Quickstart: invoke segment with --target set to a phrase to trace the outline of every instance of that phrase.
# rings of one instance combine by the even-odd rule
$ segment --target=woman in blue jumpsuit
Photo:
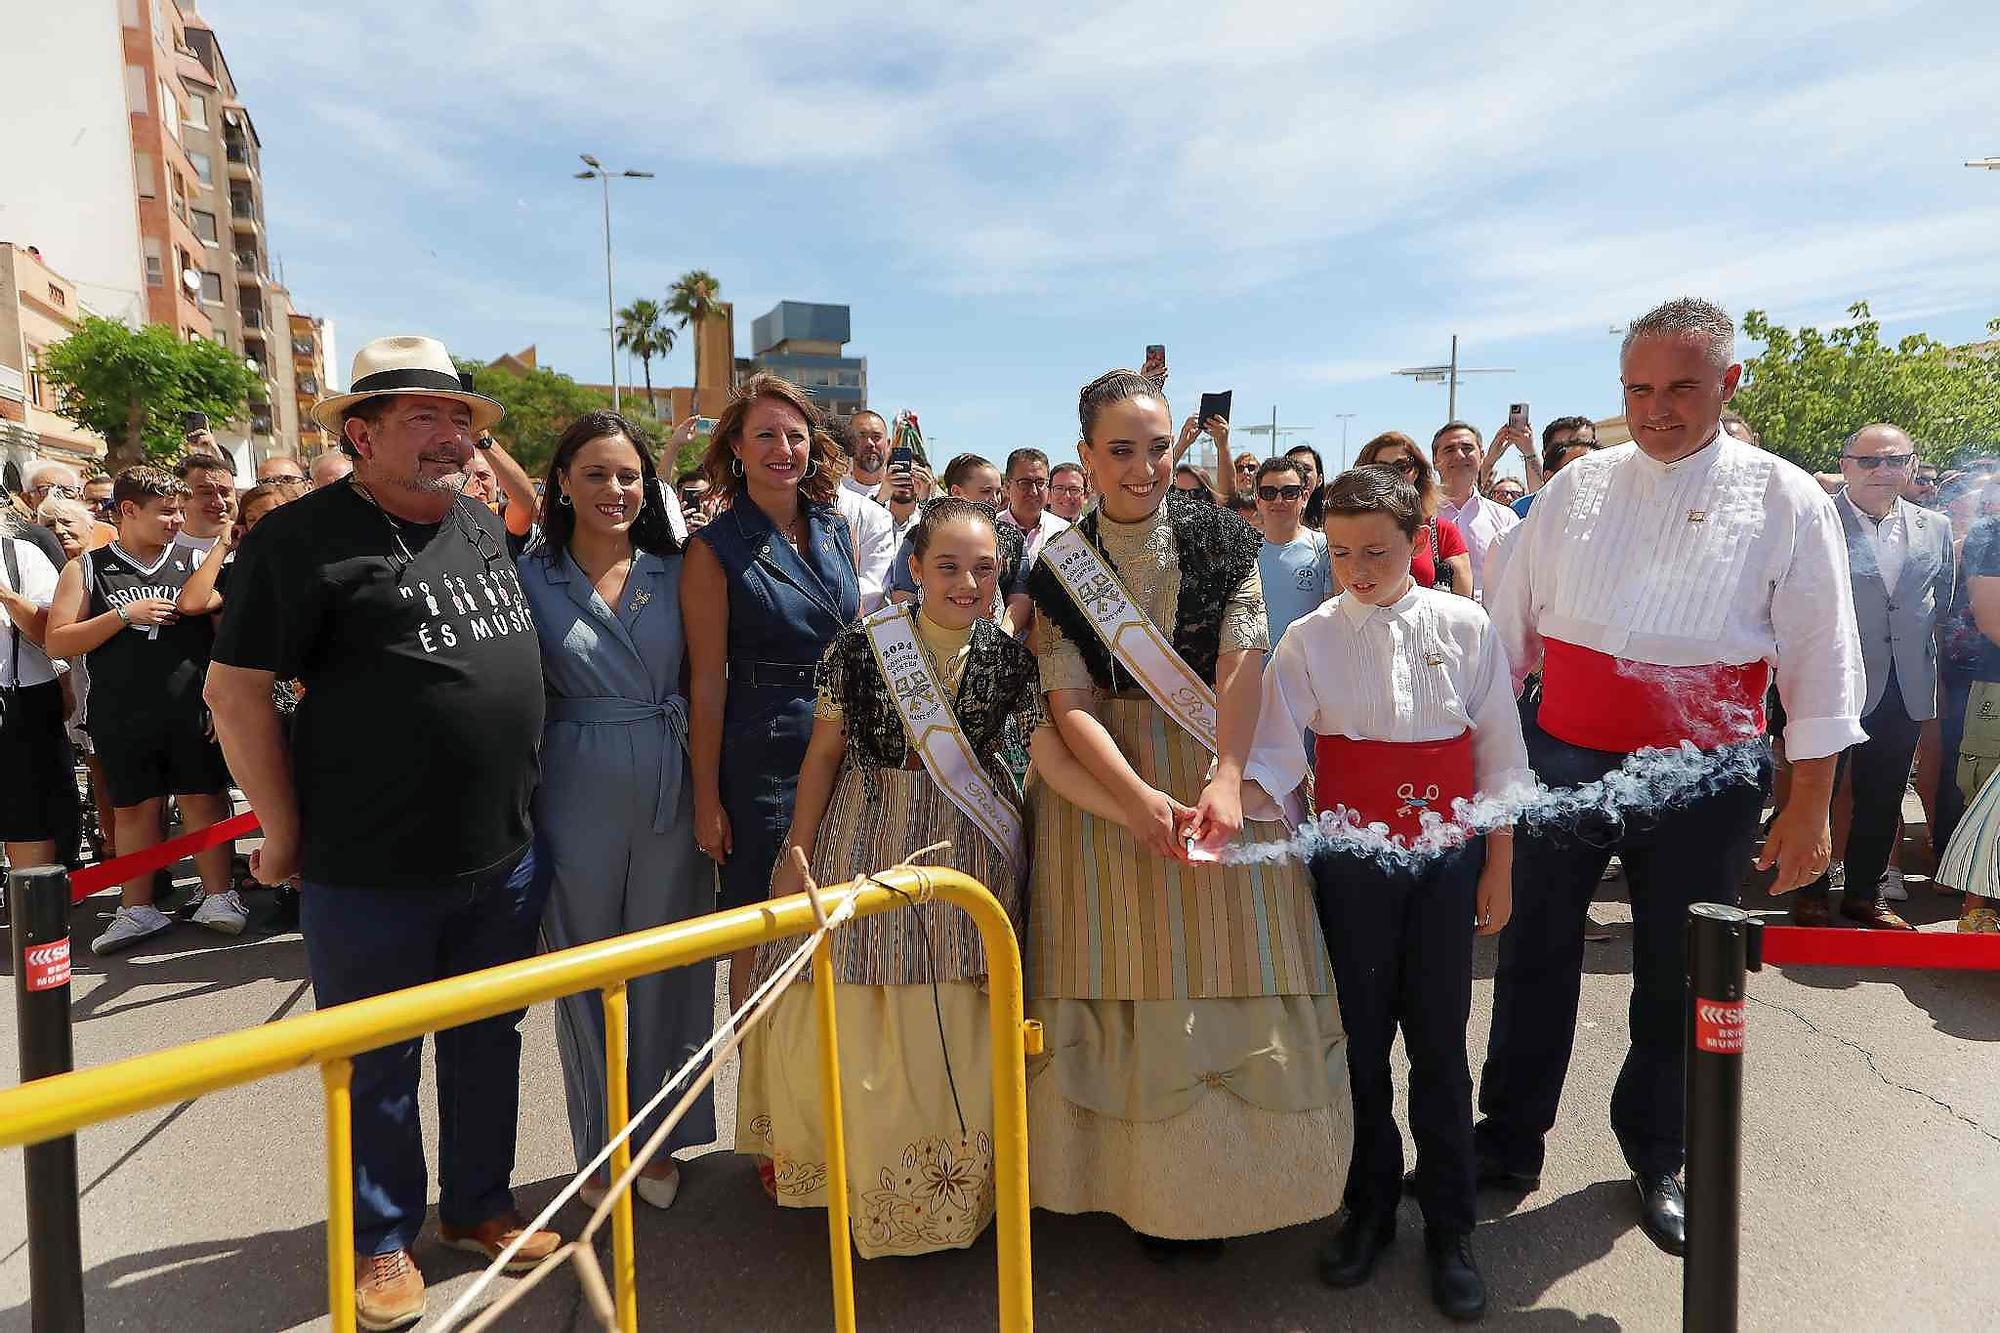
[[[854,536],[832,502],[846,461],[825,431],[820,411],[801,390],[773,375],[757,375],[743,385],[716,422],[705,468],[727,506],[694,535],[682,576],[690,665],[690,727],[697,844],[720,865],[720,904],[725,909],[761,901],[767,895],[773,863],[790,823],[797,780],[812,727],[815,667],[827,644],[859,611]],[[732,1008],[745,998],[752,950],[731,959]]]
[[[680,692],[684,644],[679,595],[681,555],[669,530],[641,435],[620,416],[593,411],[573,424],[558,443],[545,488],[549,504],[542,542],[518,558],[517,570],[541,643],[547,706],[540,787],[533,808],[539,848],[554,876],[543,932],[549,949],[561,949],[691,917],[711,910],[709,867],[694,846],[691,790],[686,778],[686,700]],[[629,983],[629,1105],[635,1111],[710,1037],[715,969],[705,962],[637,978]],[[607,1136],[603,1002],[595,990],[559,1001],[558,1037],[570,1123],[579,1167],[602,1149]],[[708,1144],[715,1136],[712,1099],[706,1091],[670,1135],[667,1149]],[[639,1184],[641,1196],[661,1207],[671,1202],[678,1176],[670,1158],[657,1158]],[[658,1112],[634,1131],[634,1149],[651,1137]]]

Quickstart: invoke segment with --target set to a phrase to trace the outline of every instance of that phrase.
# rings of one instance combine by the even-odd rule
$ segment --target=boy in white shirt
[[[1400,1023],[1411,1061],[1410,1118],[1418,1150],[1416,1192],[1423,1209],[1432,1297],[1444,1314],[1477,1319],[1486,1306],[1485,1287],[1468,1245],[1475,1219],[1471,1084],[1466,1052],[1474,934],[1499,933],[1511,912],[1512,828],[1481,832],[1454,826],[1454,798],[1502,796],[1531,781],[1507,660],[1483,611],[1470,599],[1415,586],[1408,569],[1422,517],[1417,492],[1388,467],[1370,466],[1343,473],[1324,492],[1324,530],[1341,595],[1292,622],[1265,672],[1257,738],[1244,776],[1277,796],[1297,788],[1312,767],[1317,809],[1349,812],[1363,826],[1338,835],[1313,858],[1318,909],[1334,967],[1348,1048],[1356,1133],[1342,1222],[1320,1254],[1320,1276],[1334,1287],[1359,1286],[1393,1238],[1402,1174],[1402,1141],[1394,1120],[1389,1055]],[[1421,816],[1434,811],[1446,825],[1426,831]],[[1312,764],[1298,738],[1315,732]]]

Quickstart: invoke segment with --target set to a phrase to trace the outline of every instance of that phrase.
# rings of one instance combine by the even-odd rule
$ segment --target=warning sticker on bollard
[[[65,937],[59,940],[28,947],[24,952],[25,963],[24,982],[27,992],[37,992],[52,989],[69,984],[71,980],[70,938]]]
[[[1725,1054],[1741,1054],[1744,1047],[1745,1025],[1745,1001],[1721,1001],[1698,999],[1695,1006],[1695,1046],[1698,1051]]]

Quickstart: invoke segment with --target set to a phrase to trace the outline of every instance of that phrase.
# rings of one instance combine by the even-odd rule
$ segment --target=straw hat
[[[311,419],[336,438],[342,434],[342,414],[355,403],[381,395],[424,395],[450,398],[465,403],[472,411],[474,433],[488,429],[501,419],[505,410],[500,402],[469,390],[443,343],[433,338],[403,335],[375,339],[358,350],[353,359],[349,391],[321,399],[311,408]]]

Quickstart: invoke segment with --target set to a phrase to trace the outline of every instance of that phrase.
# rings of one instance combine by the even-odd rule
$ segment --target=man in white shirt
[[[834,422],[830,428],[839,447],[852,458],[857,472],[864,460],[872,464],[873,483],[856,484],[852,472],[835,491],[835,505],[848,523],[854,539],[854,553],[860,596],[860,613],[864,616],[881,607],[891,577],[891,567],[897,548],[895,525],[887,509],[874,498],[883,478],[885,455],[878,442],[863,445],[864,434],[871,438],[882,428],[880,415],[864,411],[844,423]]]
[[[0,842],[12,867],[58,864],[75,839],[78,813],[71,746],[64,725],[64,701],[54,665],[43,650],[49,608],[59,575],[40,547],[14,533],[13,517],[0,511],[0,775]]]
[[[1090,494],[1087,475],[1079,462],[1067,461],[1055,465],[1051,473],[1048,508],[1067,522],[1073,523],[1081,517]]]
[[[1482,1184],[1535,1188],[1573,1045],[1587,907],[1610,855],[1620,855],[1632,892],[1634,965],[1631,1043],[1611,1104],[1611,1121],[1632,1172],[1646,1234],[1675,1255],[1686,1244],[1682,1191],[1685,934],[1689,905],[1698,900],[1733,902],[1749,867],[1770,768],[1763,740],[1765,683],[1775,674],[1795,776],[1790,798],[1775,818],[1758,865],[1777,867],[1774,894],[1800,888],[1825,871],[1830,859],[1828,809],[1838,753],[1859,741],[1863,678],[1842,531],[1832,501],[1806,472],[1721,432],[1720,411],[1738,384],[1733,321],[1712,303],[1682,298],[1633,322],[1620,357],[1625,405],[1635,442],[1576,460],[1548,483],[1509,548],[1485,602],[1518,680],[1540,666],[1544,680],[1538,716],[1526,736],[1532,767],[1550,789],[1574,789],[1632,765],[1636,751],[1692,744],[1704,753],[1704,781],[1690,798],[1658,810],[1623,809],[1603,827],[1577,828],[1552,818],[1523,822],[1517,856],[1518,910],[1501,943],[1489,1053],[1481,1078],[1478,1170]]]
[[[880,413],[864,409],[847,418],[846,428],[851,446],[852,469],[843,482],[844,488],[853,493],[879,502],[886,473],[888,451],[888,425]]]
[[[1433,436],[1433,463],[1439,482],[1439,516],[1455,524],[1467,544],[1471,567],[1474,599],[1481,600],[1484,589],[1483,573],[1489,545],[1521,521],[1512,510],[1477,493],[1482,460],[1482,441],[1479,431],[1468,423],[1453,421],[1440,428]]]
[[[1023,535],[1023,557],[1026,565],[1032,566],[1043,543],[1050,537],[1068,527],[1069,523],[1048,509],[1051,477],[1048,456],[1037,448],[1018,448],[1007,457],[1003,484],[1006,506],[998,513],[997,522],[1019,529]]]
[[[1949,520],[1898,497],[1917,460],[1916,445],[1899,427],[1883,424],[1864,427],[1845,441],[1839,464],[1845,486],[1834,502],[1846,535],[1851,587],[1865,670],[1866,692],[1861,723],[1868,739],[1842,755],[1841,766],[1851,779],[1852,812],[1845,852],[1847,874],[1838,912],[1844,919],[1875,929],[1909,930],[1914,928],[1883,901],[1885,875],[1900,831],[1902,802],[1922,724],[1937,715],[1937,676],[1934,643],[1937,624],[1950,611],[1957,578]],[[1826,875],[1801,890],[1791,908],[1795,924],[1821,927],[1831,922]]]

